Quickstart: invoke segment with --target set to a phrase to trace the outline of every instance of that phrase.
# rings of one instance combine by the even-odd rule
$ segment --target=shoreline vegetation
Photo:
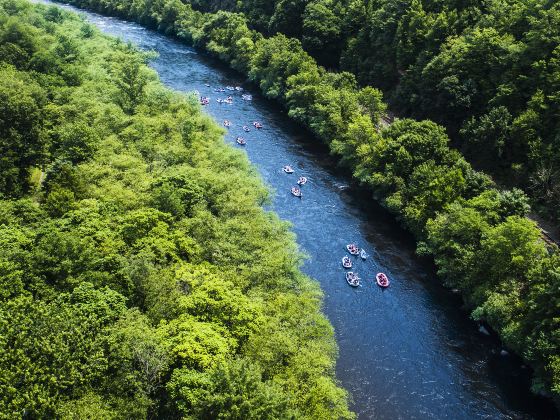
[[[398,3],[388,0],[250,0],[234,1],[212,0],[184,0],[197,10],[208,12],[226,11],[242,13],[251,29],[255,29],[266,36],[282,33],[300,40],[304,50],[328,68],[351,72],[362,86],[369,85],[382,89],[395,112],[401,116],[419,119],[430,119],[445,127],[455,147],[477,168],[489,173],[504,186],[521,188],[531,196],[533,206],[541,217],[560,226],[560,155],[558,151],[560,67],[560,8],[558,3],[544,0],[509,0],[464,1],[404,0]]]
[[[71,4],[101,13],[134,21],[204,50],[228,64],[258,86],[266,97],[277,101],[288,110],[289,116],[307,128],[339,158],[342,165],[350,169],[357,180],[371,190],[374,198],[382,203],[418,239],[418,254],[433,257],[442,280],[448,287],[460,290],[473,319],[486,323],[499,334],[505,346],[522,357],[534,370],[533,391],[551,396],[558,403],[560,394],[560,254],[557,247],[544,242],[536,225],[526,217],[529,210],[528,199],[520,189],[500,190],[487,175],[472,168],[459,152],[449,147],[449,139],[444,128],[429,120],[400,119],[388,126],[379,123],[386,110],[381,91],[371,87],[359,88],[355,76],[347,72],[328,72],[303,50],[299,40],[280,34],[267,37],[249,28],[243,14],[222,11],[204,14],[177,0],[160,1],[130,0],[70,0]]]
[[[322,294],[318,285],[299,271],[302,258],[289,225],[263,209],[269,193],[244,154],[225,144],[223,129],[202,112],[197,98],[177,94],[164,87],[147,64],[151,56],[97,30],[75,14],[54,6],[34,5],[24,0],[1,0],[0,9],[0,339],[0,418],[125,419],[151,418],[308,419],[354,419],[348,408],[348,393],[336,383],[334,372],[337,349],[332,327],[321,311]]]

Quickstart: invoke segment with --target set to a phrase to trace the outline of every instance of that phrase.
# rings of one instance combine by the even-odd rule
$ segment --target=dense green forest
[[[269,194],[244,155],[223,143],[223,130],[201,112],[197,98],[178,95],[164,88],[145,62],[151,57],[100,33],[76,15],[18,0],[1,0],[0,11],[0,418],[135,419],[143,418],[306,419],[354,418],[347,405],[347,394],[334,381],[336,350],[332,328],[321,312],[322,297],[318,285],[298,271],[301,257],[288,225],[261,208]]]
[[[380,91],[372,87],[359,88],[355,76],[348,72],[326,72],[303,48],[300,40],[279,34],[266,38],[258,31],[250,29],[244,14],[224,12],[203,13],[177,0],[71,0],[74,5],[133,20],[194,45],[221,59],[259,86],[264,95],[277,101],[287,108],[290,116],[308,128],[319,139],[326,143],[358,180],[372,191],[375,198],[388,208],[418,239],[418,253],[434,257],[440,276],[447,285],[461,291],[474,319],[487,322],[500,336],[505,344],[524,358],[535,369],[534,390],[548,392],[556,399],[560,398],[560,253],[556,247],[546,245],[534,223],[525,217],[529,209],[527,197],[518,189],[500,191],[485,173],[474,170],[458,151],[449,147],[449,139],[444,128],[431,121],[399,120],[389,126],[382,125],[380,118],[386,110]]]
[[[226,10],[242,12],[250,26],[267,35],[281,33],[300,39],[304,49],[325,66],[353,72],[360,84],[381,88],[389,98],[394,111],[403,116],[430,119],[446,127],[455,147],[462,151],[476,167],[490,172],[504,185],[521,187],[528,193],[539,210],[560,225],[560,124],[560,2],[544,0],[491,0],[477,1],[405,0],[396,2],[389,0],[244,0],[240,1],[206,0],[187,0],[197,9],[207,11]]]

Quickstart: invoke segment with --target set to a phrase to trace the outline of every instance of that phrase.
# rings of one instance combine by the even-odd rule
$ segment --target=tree
[[[370,87],[365,87],[360,89],[358,95],[358,103],[362,110],[365,115],[369,116],[372,122],[376,126],[378,126],[380,118],[386,113],[387,105],[383,101],[383,95],[381,91],[377,89]]]
[[[51,143],[51,153],[54,158],[58,158],[76,164],[87,160],[91,158],[97,149],[100,139],[98,133],[85,121],[77,121],[77,122],[58,125],[51,133],[52,138]]]
[[[125,310],[123,297],[109,289],[95,290],[91,285],[83,284],[71,294],[60,295],[55,301],[48,303],[28,297],[19,297],[0,306],[0,339],[3,350],[0,355],[0,393],[4,396],[0,401],[0,409],[4,413],[15,417],[24,413],[29,416],[40,417],[52,417],[62,394],[73,395],[88,384],[99,383],[107,373],[108,355],[104,350],[103,339],[105,328],[115,322]]]
[[[329,67],[337,67],[340,55],[343,45],[341,11],[336,8],[334,2],[329,0],[308,2],[302,16],[303,21],[302,30],[302,45],[318,62]]]
[[[271,17],[269,22],[268,33],[273,34],[279,32],[289,37],[294,37],[298,38],[301,36],[302,26],[302,16],[306,6],[307,0],[278,0],[275,5],[274,12]]]
[[[28,185],[27,180],[31,167],[42,163],[46,147],[42,127],[42,108],[46,101],[44,91],[26,75],[9,68],[0,69],[0,195],[17,196],[27,191]]]
[[[544,244],[540,239],[540,233],[533,221],[517,216],[510,216],[502,223],[494,227],[487,232],[481,243],[481,248],[479,256],[481,263],[479,274],[484,280],[485,287],[503,284],[506,288],[511,281],[524,282],[528,280],[528,274],[532,267],[548,254]]]
[[[482,237],[490,227],[480,212],[469,206],[463,206],[458,203],[453,203],[443,212],[427,222],[426,227],[427,238],[425,243],[420,243],[419,248],[420,253],[429,253],[433,255],[438,269],[438,273],[449,286],[462,290],[467,296],[470,292],[470,285],[464,280],[477,268],[477,253]]]
[[[127,114],[133,114],[137,106],[143,101],[145,94],[145,88],[151,77],[151,75],[144,66],[144,59],[141,55],[123,51],[117,54],[113,61],[112,73],[114,82],[118,89],[116,99],[117,102]]]
[[[38,39],[35,28],[20,21],[16,18],[10,18],[4,24],[0,33],[0,60],[12,64],[19,69],[24,69],[28,67],[30,60],[34,53],[39,50],[38,43]]]
[[[523,340],[518,343],[514,343],[518,349],[524,348],[526,357],[535,362],[540,367],[536,374],[537,378],[541,377],[550,378],[547,385],[557,394],[560,390],[560,363],[557,350],[560,346],[560,260],[557,253],[550,258],[543,259],[534,267],[529,276],[531,280],[532,286],[528,291],[523,316],[519,318],[521,329],[521,336]],[[539,384],[539,378],[534,383]]]
[[[461,135],[466,143],[469,151],[469,155],[473,157],[475,161],[482,162],[485,166],[494,165],[496,161],[505,157],[503,153],[507,153],[507,147],[506,142],[510,134],[512,118],[507,108],[503,107],[493,108],[489,113],[484,115],[479,118],[472,117],[466,122],[461,130]]]
[[[137,416],[145,416],[152,399],[164,384],[165,377],[168,372],[171,359],[168,344],[160,330],[151,327],[148,318],[137,310],[129,310],[110,328],[106,339],[110,356],[108,367],[112,377],[112,382],[107,381],[105,385],[107,391],[117,396],[125,396],[130,395],[138,405],[136,408]]]
[[[170,384],[172,394],[177,401],[179,409],[187,418],[210,419],[252,420],[261,419],[288,419],[295,418],[297,413],[290,409],[287,401],[279,386],[270,381],[263,381],[260,370],[257,365],[243,359],[235,359],[219,364],[208,372],[203,374],[187,370],[177,370]]]

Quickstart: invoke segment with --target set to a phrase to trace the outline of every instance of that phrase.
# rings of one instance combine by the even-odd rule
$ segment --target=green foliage
[[[536,373],[536,389],[558,392],[558,341],[554,321],[559,306],[554,299],[551,312],[543,309],[555,291],[536,283],[529,273],[558,262],[556,247],[546,252],[536,227],[523,218],[528,212],[528,198],[519,190],[499,191],[487,175],[474,170],[457,151],[450,148],[448,134],[479,166],[508,177],[508,182],[531,187],[542,203],[556,203],[560,193],[558,170],[558,99],[560,51],[555,40],[560,17],[557,4],[544,6],[538,2],[463,2],[331,0],[298,1],[276,0],[159,2],[119,0],[73,0],[76,5],[135,20],[202,47],[249,77],[266,96],[278,100],[291,116],[327,145],[365,186],[417,236],[419,253],[433,256],[443,281],[462,291],[475,319],[488,321],[507,344],[532,364]],[[159,181],[144,186],[141,196],[116,199],[132,211],[147,201],[172,218],[150,226],[150,236],[135,243],[135,248],[152,255],[150,264],[159,265],[184,258],[191,262],[206,261],[235,268],[224,277],[242,290],[263,284],[263,273],[267,273],[267,285],[280,288],[295,280],[293,268],[258,247],[266,231],[254,232],[224,216],[238,214],[234,206],[242,204],[216,187],[220,181],[205,173],[214,183],[199,182],[205,193],[202,200],[186,201],[180,187],[173,182]],[[256,317],[265,336],[251,334],[243,348],[259,361],[265,378],[281,376],[285,360],[296,360],[307,369],[332,372],[328,359],[311,366],[281,344],[299,342],[292,334],[280,334],[272,321]],[[340,391],[327,378],[303,385],[292,382],[297,373],[286,381],[295,401],[300,414],[312,418],[349,416],[346,407],[340,403]],[[207,363],[207,354],[222,354],[236,345],[218,338],[217,325],[190,317],[181,324],[186,331],[208,331],[208,340],[188,344],[201,354],[188,363]],[[172,292],[168,313],[152,300],[159,289],[149,280],[137,298],[158,321],[180,311],[182,300]],[[380,90],[368,87],[359,90],[357,82],[373,84],[390,92],[393,103],[407,115],[432,118],[447,128],[430,121],[399,120],[389,125],[380,120],[386,109]],[[133,122],[128,133],[145,158],[163,155],[151,142],[142,140],[140,132],[159,137],[146,120]],[[205,122],[182,121],[182,143],[195,148],[201,132],[209,129]],[[184,215],[195,216],[180,223],[189,236],[204,247],[161,238]],[[236,249],[222,240],[233,232],[243,232]],[[343,72],[332,73],[319,66],[308,52],[330,67],[339,63]],[[188,368],[186,382],[203,383],[206,379]],[[262,266],[256,269],[246,256],[259,253]],[[178,290],[168,272],[163,290]],[[524,338],[528,335],[540,343],[536,347]],[[310,347],[314,357],[323,351]],[[185,402],[184,413],[193,408]],[[146,190],[157,185],[155,194]],[[73,180],[70,170],[64,176]],[[158,273],[157,266],[147,272]]]
[[[300,40],[304,49],[322,65],[352,72],[360,83],[384,89],[396,111],[405,117],[429,118],[445,126],[453,139],[453,144],[463,151],[471,162],[496,176],[506,185],[524,189],[545,215],[557,222],[560,213],[556,205],[560,196],[560,156],[558,152],[560,64],[559,32],[560,10],[558,3],[539,0],[519,1],[459,1],[409,0],[398,2],[386,0],[309,0],[301,1],[271,0],[217,1],[187,0],[195,9],[207,12],[225,11],[244,14],[244,24],[274,39],[277,32]]]
[[[60,187],[56,187],[50,191],[44,202],[44,209],[53,217],[59,217],[63,215],[69,211],[73,209],[75,201],[75,196],[73,192],[67,189]]]
[[[543,171],[557,172],[559,163],[557,148],[558,121],[558,33],[560,13],[557,3],[548,5],[541,1],[505,2],[498,0],[486,2],[441,2],[412,0],[397,5],[387,1],[372,2],[355,1],[339,19],[358,24],[346,36],[346,48],[341,55],[341,67],[354,72],[360,81],[384,88],[391,93],[398,110],[409,116],[429,118],[447,127],[455,143],[465,151],[468,158],[497,176],[508,185],[517,185],[531,194],[533,201],[545,207],[544,212],[558,220],[558,177],[542,179]],[[363,20],[358,19],[356,11],[363,11]]]
[[[302,16],[302,45],[310,54],[323,64],[330,67],[336,67],[338,64],[338,58],[341,52],[343,45],[343,29],[340,23],[340,17],[342,5],[338,2],[333,0],[316,1],[308,2]]]
[[[4,67],[0,67],[0,193],[4,196],[18,196],[27,191],[28,187],[27,180],[32,166],[41,164],[45,150],[42,129],[42,114],[41,110],[45,101],[45,91],[25,73],[20,72],[5,64]]]
[[[151,74],[144,65],[144,58],[138,54],[127,54],[119,53],[112,59],[116,64],[111,68],[114,81],[117,88],[116,101],[126,113],[131,114],[135,111],[137,105],[141,103],[145,94],[145,88],[149,80]]]
[[[47,302],[26,297],[17,298],[4,303],[0,310],[0,327],[3,352],[0,355],[0,391],[3,396],[0,407],[0,412],[10,418],[24,413],[34,417],[50,417],[55,413],[58,400],[62,397],[70,398],[86,385],[102,381],[107,371],[109,354],[105,351],[103,340],[107,328],[125,312],[124,299],[119,294],[108,289],[95,290],[90,284],[83,283],[70,294],[60,294],[54,302]]]
[[[223,362],[204,374],[186,370],[176,371],[175,375],[170,384],[172,394],[178,402],[180,410],[186,419],[229,419],[233,420],[252,419],[289,419],[296,418],[295,413],[290,411],[288,402],[280,387],[276,384],[270,381],[263,382],[261,373],[258,367],[245,359]]]
[[[87,419],[94,418],[316,418],[351,419],[347,393],[336,385],[333,366],[337,350],[331,326],[322,314],[319,287],[298,270],[301,258],[289,226],[261,208],[269,194],[244,155],[223,143],[223,131],[202,112],[196,101],[166,90],[145,64],[148,56],[99,33],[80,18],[56,8],[9,0],[0,3],[0,100],[0,166],[0,361],[0,417]],[[238,18],[222,31],[220,17],[207,25],[208,35],[200,44],[248,69],[256,39]],[[168,31],[186,27],[176,19],[186,19],[179,2],[167,2],[158,13],[138,15],[140,20]],[[363,112],[376,112],[376,94],[364,96]],[[255,346],[266,342],[273,331],[281,329],[262,358]],[[33,171],[34,192],[28,193],[29,172]],[[115,11],[124,16],[124,10],[146,11],[142,5]],[[283,324],[287,307],[291,309],[289,326]]]
[[[297,273],[298,256],[286,227],[257,208],[267,195],[249,174],[247,162],[218,142],[219,131],[187,100],[163,93],[144,64],[145,58],[124,45],[83,46],[68,35],[46,36],[37,25],[11,17],[0,21],[7,32],[1,55],[9,77],[33,82],[24,105],[16,102],[7,109],[37,109],[31,121],[22,118],[22,127],[37,126],[36,140],[46,138],[47,144],[26,161],[10,160],[3,194],[21,196],[30,166],[46,166],[41,208],[23,216],[26,204],[1,206],[0,216],[7,224],[0,237],[8,251],[0,262],[4,300],[24,299],[30,293],[47,302],[90,281],[96,288],[111,287],[148,315],[120,323],[116,351],[125,365],[114,378],[115,390],[105,385],[64,395],[61,410],[136,414],[171,412],[190,417],[263,416],[262,406],[278,417],[350,418],[344,394],[332,380],[335,349],[330,326],[319,314],[318,291]],[[249,76],[267,96],[281,101],[291,117],[308,127],[420,240],[418,251],[433,256],[444,282],[462,291],[475,319],[488,321],[507,344],[535,367],[535,387],[559,394],[558,325],[558,249],[546,249],[535,226],[524,218],[529,200],[520,190],[498,191],[486,175],[473,170],[457,151],[451,150],[445,129],[429,121],[398,120],[386,128],[379,120],[386,109],[378,89],[358,89],[354,74],[325,72],[304,50],[303,46],[332,66],[333,55],[320,42],[330,35],[343,67],[353,71],[359,81],[376,81],[381,88],[396,88],[394,98],[402,109],[443,123],[487,169],[499,157],[501,170],[531,177],[531,186],[547,201],[557,198],[555,145],[559,50],[550,40],[549,23],[558,20],[558,10],[527,3],[522,12],[510,13],[515,6],[491,2],[482,6],[465,2],[449,7],[424,2],[250,1],[224,6],[246,12],[246,16],[231,13],[203,14],[180,2],[73,1],[77,4],[137,20],[200,46]],[[100,36],[47,10],[44,17],[72,28],[76,37],[102,43]],[[266,39],[247,27],[247,22],[266,32],[301,36],[302,42],[279,34]],[[75,91],[47,104],[47,98],[62,85]],[[98,65],[86,54],[104,49],[113,51]],[[12,2],[3,7],[7,15],[18,14],[22,7]],[[222,6],[192,1],[195,7],[213,11]],[[16,150],[24,129],[6,144]],[[23,70],[33,67],[40,75],[35,82]],[[138,342],[143,354],[137,355],[126,342]],[[113,395],[108,404],[100,404],[98,395]],[[270,407],[254,391],[270,396]],[[231,191],[232,179],[244,187]],[[6,84],[7,99],[13,95]]]
[[[93,157],[99,141],[99,137],[93,128],[87,125],[85,121],[79,121],[72,124],[66,124],[58,126],[51,132],[52,140],[52,154],[60,158],[75,164],[85,161]]]

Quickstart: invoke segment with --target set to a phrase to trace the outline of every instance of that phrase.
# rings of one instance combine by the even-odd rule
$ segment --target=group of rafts
[[[354,256],[360,256],[361,260],[366,260],[367,255],[364,249],[359,249],[357,245],[353,244],[349,244],[345,247],[349,253]],[[300,176],[297,181],[298,186],[291,187],[291,194],[299,198],[303,196],[301,187],[307,183],[308,179],[304,176]],[[361,284],[357,273],[349,270],[346,274],[346,280],[350,286],[357,287]],[[377,273],[376,278],[376,282],[380,287],[385,288],[389,286],[389,280],[385,273]],[[216,88],[215,92],[237,91],[241,92],[244,88],[238,87],[228,86],[224,88]],[[353,265],[352,261],[348,256],[344,256],[342,260],[342,264],[345,269],[351,269]],[[233,96],[229,96],[225,99],[217,99],[217,103],[233,104]],[[286,165],[281,169],[287,174],[292,174],[295,172],[292,166]],[[242,146],[246,145],[246,140],[239,135],[236,139],[236,143]],[[200,103],[207,106],[210,102],[210,98],[200,96]],[[262,129],[263,125],[259,121],[254,121],[253,126],[257,129]],[[248,94],[243,94],[242,99],[248,101],[252,101],[252,96]],[[231,127],[232,123],[228,120],[224,120],[223,125],[227,128]],[[244,132],[249,132],[250,128],[246,125],[242,127]],[[207,83],[206,87],[211,87]]]
[[[238,86],[234,87],[232,86],[228,86],[224,88],[216,88],[215,91],[216,92],[237,91],[242,92],[243,88]],[[233,104],[233,98],[230,94],[226,99],[217,99],[218,103]],[[238,136],[236,139],[236,143],[244,147],[247,143],[244,137]],[[202,105],[208,105],[210,102],[210,98],[205,97],[201,97],[200,100]],[[241,99],[248,101],[252,101],[252,96],[248,94],[243,94]],[[261,123],[257,121],[253,121],[253,126],[257,129],[262,129],[263,127]],[[223,123],[224,127],[229,128],[233,125],[230,120],[224,120]],[[250,128],[245,124],[242,128],[244,132],[250,132]],[[211,85],[206,84],[207,88]]]
[[[364,249],[360,249],[356,244],[349,244],[345,247],[349,253],[354,256],[359,256],[363,260],[367,260],[367,254]],[[358,287],[360,284],[360,279],[357,273],[352,271],[348,271],[345,275],[348,284],[353,287]],[[384,288],[388,287],[390,283],[388,278],[386,274],[380,272],[376,274],[375,280],[378,286]],[[351,258],[345,255],[342,259],[342,264],[345,269],[350,269],[354,266]]]
[[[236,138],[236,143],[242,146],[246,146],[246,141],[243,137],[239,136],[237,137]],[[257,129],[262,129],[263,127],[261,123],[257,121],[253,121],[253,126]],[[227,120],[223,120],[223,125],[227,128],[231,127],[232,125],[231,121]],[[250,132],[250,128],[247,126],[243,126],[243,131],[246,132]]]
[[[299,198],[302,198],[302,192],[301,187],[307,183],[308,179],[304,176],[300,176],[297,181],[298,186],[293,186],[291,189],[291,194]],[[287,165],[282,168],[282,170],[287,174],[292,174],[295,172],[291,165]]]
[[[226,90],[233,90],[240,91],[244,90],[240,87],[233,87],[229,86],[225,88],[219,88],[215,91],[221,92]],[[220,103],[225,103],[229,104],[233,103],[233,96],[229,96],[225,99],[218,99],[217,101]],[[236,139],[236,143],[244,147],[247,143],[244,137],[238,136]],[[224,127],[229,128],[233,125],[230,120],[224,120],[223,123]],[[262,129],[263,125],[258,121],[254,121],[253,126],[257,129]],[[252,96],[245,94],[241,96],[245,100],[252,100]],[[244,132],[250,132],[250,128],[245,124],[242,128]],[[201,102],[203,105],[202,99],[209,99],[207,98],[201,98]]]
[[[291,187],[291,193],[295,196],[301,198],[302,194],[301,187],[307,183],[307,178],[301,175],[297,181],[298,187]],[[244,88],[237,86],[236,87],[230,86],[223,88],[216,88],[215,91],[220,93],[228,91],[235,91],[242,92]],[[230,94],[226,99],[217,99],[218,104],[219,103],[233,104],[233,98]],[[244,137],[238,136],[236,139],[236,143],[244,147],[247,143]],[[210,102],[210,98],[201,96],[199,101],[203,105],[208,105]],[[293,168],[288,165],[283,167],[283,171],[288,174],[294,173]],[[258,121],[254,121],[253,125],[255,129],[262,129],[263,125]],[[251,101],[253,97],[249,94],[243,94],[242,99],[246,101]],[[228,128],[232,127],[232,122],[228,120],[224,120],[223,123],[224,127]],[[242,128],[244,132],[250,132],[250,128],[245,124]],[[206,83],[205,87],[210,87],[210,85]]]
[[[243,88],[239,86],[234,87],[232,86],[228,86],[224,88],[220,87],[213,90],[218,93],[222,93],[228,91],[235,91],[242,92]],[[216,102],[222,104],[233,104],[233,96],[229,95],[225,99],[219,98],[216,99]],[[205,106],[210,104],[210,97],[200,96],[200,103]],[[252,95],[248,94],[243,94],[242,99],[246,101],[252,101]],[[206,83],[205,87],[210,87],[210,85]]]

